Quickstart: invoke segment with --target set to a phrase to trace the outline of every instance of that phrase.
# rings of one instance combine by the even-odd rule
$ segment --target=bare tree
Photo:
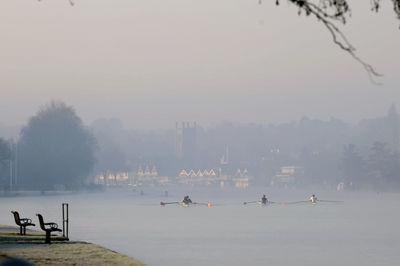
[[[10,144],[6,141],[4,139],[0,138],[0,163],[9,160],[11,157],[11,153]]]
[[[9,166],[11,158],[12,158],[12,152],[10,147],[10,143],[5,140],[1,138],[0,139],[0,188],[5,187],[7,182],[6,181],[9,176],[10,172],[9,173],[10,168]]]
[[[307,16],[312,16],[322,23],[330,33],[333,39],[333,42],[355,59],[355,60],[361,64],[366,71],[371,81],[375,84],[379,84],[374,78],[382,76],[368,63],[367,63],[356,54],[356,49],[349,41],[343,32],[337,25],[337,23],[344,24],[351,15],[351,9],[348,0],[286,0],[299,8],[298,13],[299,15],[304,14]],[[393,9],[398,19],[400,20],[400,0],[391,0],[393,4]],[[371,10],[377,12],[379,11],[381,4],[381,0],[370,0],[371,6]],[[68,0],[71,6],[74,6],[74,0]],[[277,5],[279,5],[281,0],[275,0]],[[258,0],[261,5],[262,0]]]
[[[68,0],[68,1],[71,6],[75,6],[73,5],[75,4],[73,0]],[[42,0],[38,0],[39,2]]]
[[[295,5],[299,8],[298,13],[299,15],[304,14],[307,16],[312,16],[322,23],[330,33],[333,39],[333,42],[350,55],[363,66],[372,82],[376,84],[380,84],[375,81],[375,77],[381,76],[374,68],[359,57],[355,52],[356,50],[342,31],[337,25],[337,23],[341,24],[345,24],[347,20],[351,15],[351,10],[347,0],[289,0],[287,1]],[[393,3],[393,9],[398,19],[400,19],[400,0],[391,0]],[[373,11],[378,12],[380,8],[380,4],[381,0],[370,0],[371,4],[371,8]],[[280,0],[276,0],[276,5],[279,5]]]
[[[57,186],[62,185],[69,189],[75,189],[82,185],[87,176],[91,173],[95,160],[94,154],[96,147],[96,140],[89,130],[85,127],[73,108],[62,102],[51,102],[41,108],[37,114],[29,119],[28,124],[21,130],[20,147],[20,162],[19,167],[20,173],[20,177],[24,186],[28,188],[39,189],[53,189]]]
[[[341,171],[343,180],[348,187],[354,188],[358,188],[367,182],[364,177],[365,175],[365,163],[362,157],[358,152],[357,148],[354,144],[344,145],[341,161],[339,167]]]

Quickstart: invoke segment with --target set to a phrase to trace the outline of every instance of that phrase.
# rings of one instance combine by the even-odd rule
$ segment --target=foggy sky
[[[64,0],[44,0],[40,2],[33,0],[2,0],[0,6],[0,122],[11,125],[22,124],[37,111],[38,107],[51,100],[61,100],[74,107],[85,122],[89,123],[98,118],[119,117],[128,128],[171,128],[177,120],[196,121],[203,125],[221,121],[269,123],[297,120],[303,116],[320,119],[328,119],[332,116],[352,122],[386,113],[391,103],[399,103],[400,36],[399,23],[392,10],[391,1],[383,1],[383,9],[377,14],[370,12],[369,1],[351,1],[353,12],[344,30],[360,56],[383,74],[383,86],[376,86],[371,83],[362,67],[349,56],[334,45],[327,30],[312,17],[297,16],[297,8],[283,1],[277,8],[272,0],[259,5],[257,0],[77,0],[73,8]]]

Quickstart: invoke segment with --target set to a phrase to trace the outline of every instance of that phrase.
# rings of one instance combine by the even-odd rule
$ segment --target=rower
[[[315,204],[317,202],[317,198],[314,194],[310,197],[309,201],[310,199],[311,203]]]
[[[193,203],[192,202],[192,200],[188,197],[190,196],[185,196],[182,202],[185,204]]]
[[[268,198],[267,200],[265,193],[261,199],[261,203],[264,205],[266,205],[268,202]]]

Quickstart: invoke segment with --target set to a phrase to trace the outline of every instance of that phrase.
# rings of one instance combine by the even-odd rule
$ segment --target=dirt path
[[[17,258],[21,258],[29,262],[39,266],[44,265],[128,265],[139,266],[145,265],[127,256],[91,243],[71,241],[66,241],[61,238],[55,241],[50,245],[44,243],[44,235],[39,232],[28,230],[26,236],[18,236],[19,229],[16,227],[0,225],[0,264],[10,257]]]

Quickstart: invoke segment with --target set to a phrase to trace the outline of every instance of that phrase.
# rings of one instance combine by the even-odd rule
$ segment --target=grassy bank
[[[127,256],[102,247],[94,244],[78,241],[66,241],[66,239],[61,237],[52,237],[52,245],[44,244],[44,233],[31,230],[27,230],[27,236],[19,236],[19,227],[0,225],[0,263],[10,257],[23,259],[38,266],[43,265],[131,265],[138,266],[143,264]]]

